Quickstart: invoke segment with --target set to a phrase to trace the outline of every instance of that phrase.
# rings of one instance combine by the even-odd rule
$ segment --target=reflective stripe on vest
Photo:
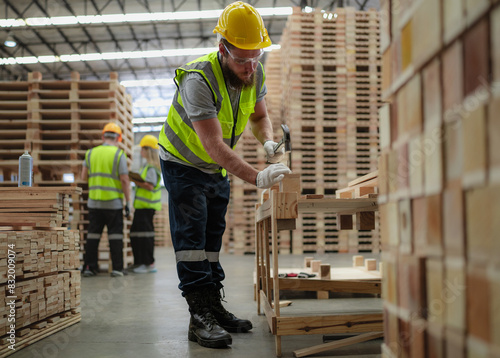
[[[118,172],[119,162],[122,154],[124,155],[122,150],[114,146],[102,145],[86,151],[85,159],[88,170],[89,194],[89,198],[93,200],[107,201],[117,199],[121,199],[124,197],[121,183]]]
[[[217,117],[221,126],[224,143],[233,149],[244,131],[250,115],[254,112],[257,96],[256,86],[243,89],[240,96],[238,114],[234,116],[229,96],[216,51],[177,69],[176,73],[175,82],[178,87],[183,76],[187,73],[199,73],[204,79],[212,91],[214,104],[217,112]],[[159,144],[173,155],[184,161],[200,168],[217,171],[221,170],[220,166],[209,157],[193,127],[184,109],[181,97],[177,89],[166,121],[159,135]],[[260,63],[259,71],[262,71],[262,87],[264,82],[264,72],[263,67]]]
[[[151,191],[144,188],[138,187],[137,188],[134,201],[134,208],[139,209],[153,209],[158,211],[161,210],[161,191],[160,187],[161,179],[158,169],[151,165],[147,164],[144,168],[140,174],[141,178],[146,179],[148,170],[153,167],[157,175],[157,180],[155,186]]]

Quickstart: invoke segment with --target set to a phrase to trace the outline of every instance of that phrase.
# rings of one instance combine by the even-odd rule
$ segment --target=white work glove
[[[256,179],[256,186],[261,189],[266,189],[271,187],[275,184],[279,182],[284,178],[284,174],[288,174],[292,172],[287,166],[281,163],[276,164],[272,164],[262,171],[259,172]]]
[[[271,140],[269,140],[265,142],[263,146],[266,153],[267,161],[270,163],[276,163],[280,162],[283,158],[285,154],[285,149],[283,144],[280,149],[275,153],[274,148],[278,143]]]

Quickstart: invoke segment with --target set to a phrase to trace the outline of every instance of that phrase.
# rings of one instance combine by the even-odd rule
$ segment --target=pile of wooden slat
[[[0,302],[15,301],[15,324],[16,348],[19,349],[80,320],[79,308],[81,295],[79,263],[80,233],[76,230],[71,230],[66,226],[71,215],[69,202],[76,196],[81,195],[81,189],[76,187],[46,188],[20,187],[22,188],[0,188],[0,249],[5,254],[0,257]],[[14,352],[8,349],[11,320],[11,307],[5,304],[0,306],[0,355],[6,356]],[[40,219],[39,213],[51,213],[53,217]],[[61,316],[69,317],[57,323]]]
[[[7,252],[8,243],[14,243],[16,247],[11,251],[15,252],[16,258],[16,279],[25,279],[45,274],[68,270],[72,270],[79,267],[79,233],[75,230],[53,230],[49,231],[39,230],[27,230],[25,231],[0,231],[0,247],[6,248],[5,252]],[[7,256],[0,258],[0,284],[6,283],[7,279]]]
[[[0,227],[18,227],[22,226],[41,227],[61,227],[68,224],[70,212],[70,199],[72,194],[81,194],[81,188],[73,187],[69,187],[63,192],[57,188],[47,188],[15,187],[13,188],[5,187],[0,189]]]
[[[386,103],[380,110],[381,151],[379,169],[379,202],[382,251],[384,263],[383,284],[385,335],[382,357],[500,357],[500,116],[500,1],[473,1],[437,0],[407,1],[382,0],[382,10],[383,96]]]

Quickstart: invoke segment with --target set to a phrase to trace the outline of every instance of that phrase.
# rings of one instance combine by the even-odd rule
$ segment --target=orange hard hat
[[[118,140],[120,143],[122,140],[122,131],[119,125],[113,122],[110,122],[104,126],[102,133],[103,134],[107,132],[111,132],[115,133],[119,135]]]

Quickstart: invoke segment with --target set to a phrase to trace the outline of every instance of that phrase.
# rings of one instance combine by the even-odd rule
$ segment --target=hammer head
[[[291,141],[290,132],[288,126],[285,124],[281,124],[281,127],[283,131],[283,137],[282,141],[284,145],[285,149],[285,152],[291,152]]]

